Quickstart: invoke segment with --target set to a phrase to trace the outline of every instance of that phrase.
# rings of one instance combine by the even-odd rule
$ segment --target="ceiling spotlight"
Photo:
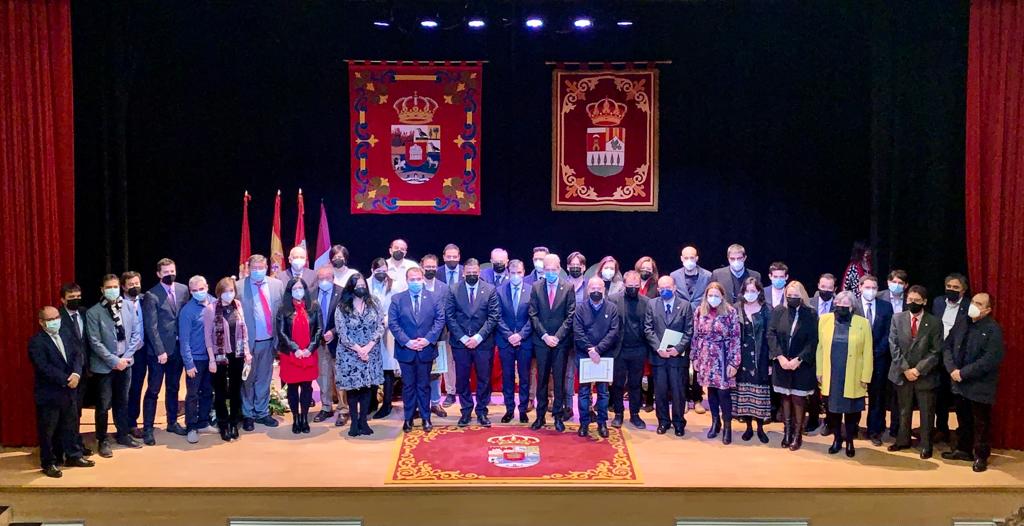
[[[390,26],[390,22],[386,20],[374,20],[373,25],[377,27],[382,27],[382,28]]]
[[[533,29],[539,29],[543,27],[544,23],[542,19],[535,17],[530,17],[525,22],[526,27]]]
[[[617,22],[617,25],[621,27],[628,27],[633,25],[633,22],[629,20],[621,20]]]
[[[591,19],[587,18],[577,18],[573,23],[575,27],[579,29],[583,29],[590,28],[593,24]]]
[[[438,23],[436,20],[432,19],[425,19],[420,22],[421,26],[425,28],[432,29],[438,27]]]
[[[476,29],[484,28],[486,24],[484,20],[480,18],[473,18],[468,20],[467,24],[469,28]]]

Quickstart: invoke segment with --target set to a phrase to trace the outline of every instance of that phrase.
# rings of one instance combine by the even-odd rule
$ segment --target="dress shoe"
[[[312,422],[316,423],[322,422],[334,416],[334,411],[320,410],[314,417]]]
[[[667,433],[667,432],[670,427],[668,424],[659,424],[656,429],[656,433],[660,435]]]
[[[523,424],[525,424],[529,423],[529,419],[526,413],[525,412],[521,412],[519,418],[519,422]]]
[[[344,413],[339,411],[338,413],[337,411],[337,417],[336,422],[340,421],[342,426],[346,425],[350,420],[350,416],[348,413]]]
[[[65,462],[65,467],[70,467],[87,468],[95,466],[95,462],[91,460],[85,459],[81,457],[75,457],[77,458],[70,459]]]
[[[500,422],[503,423],[509,423],[513,420],[514,416],[514,415],[513,411],[508,411],[501,417]]]
[[[972,470],[977,473],[986,472],[988,464],[986,459],[980,459],[975,460],[972,466]]]
[[[542,429],[546,424],[546,422],[544,418],[539,417],[530,425],[531,429],[536,430]]]
[[[343,427],[346,423],[348,419],[347,419],[345,415],[339,412],[340,413],[337,413],[336,419],[334,425],[336,427]]]
[[[134,438],[139,440],[143,439],[143,430],[137,427],[134,427],[130,432],[131,436]]]
[[[638,429],[646,429],[646,424],[641,418],[638,413],[631,416],[630,421],[631,424]]]
[[[933,452],[931,448],[925,448],[927,449],[922,449],[920,452],[920,458],[923,459],[928,459],[932,458],[933,454]]]
[[[611,423],[611,426],[617,428],[621,428],[624,419],[623,414],[619,413],[617,413],[614,417]]]
[[[556,418],[554,422],[554,429],[558,432],[560,433],[565,431],[565,427],[564,423],[560,418]]]
[[[116,438],[116,443],[122,446],[129,448],[137,449],[142,447],[142,444],[137,441],[128,434]]]
[[[412,420],[405,420],[403,424],[402,430],[407,433],[412,431],[413,427],[413,423]]]
[[[695,413],[701,415],[706,413],[706,409],[703,406],[702,402],[695,402],[694,405],[694,409]]]
[[[254,431],[254,423],[255,423],[254,419],[248,418],[243,419],[242,427],[244,431],[249,432]]]
[[[229,435],[231,439],[236,440],[239,438],[238,424],[237,423],[233,423],[229,425]]]
[[[369,427],[365,419],[363,419],[359,426],[359,434],[365,436],[369,436],[374,434],[373,429]],[[425,428],[425,432],[430,430]],[[432,430],[432,426],[431,427]]]
[[[448,416],[447,412],[442,408],[440,404],[432,404],[430,410],[432,414],[441,418],[444,418]]]
[[[585,437],[589,436],[589,425],[580,425],[580,426],[577,433],[579,437]]]
[[[60,478],[63,476],[63,472],[55,465],[49,465],[42,468],[42,473],[46,476],[52,478]]]
[[[154,446],[156,443],[153,433],[153,429],[146,429],[143,433],[143,441],[145,445],[150,446]]]
[[[710,427],[707,433],[707,439],[713,439],[717,437],[721,429],[722,423],[721,419],[714,419],[712,422]]]
[[[469,426],[471,422],[471,417],[469,413],[463,414],[460,418],[457,423],[458,427],[463,428]]]
[[[675,436],[679,437],[683,437],[685,434],[685,427],[676,427],[674,431]]]
[[[836,437],[833,441],[832,445],[828,448],[827,453],[831,455],[837,454],[842,448],[842,441],[840,437]]]
[[[654,407],[653,404],[645,404],[642,408],[643,411],[649,413],[654,411]]]
[[[450,407],[455,404],[456,400],[454,395],[450,394],[447,394],[442,404],[444,408]]]
[[[82,446],[82,455],[87,458],[93,456],[94,453],[92,449]]]
[[[427,419],[423,419],[422,422],[423,431],[428,433],[433,430],[434,426],[433,426],[431,421]]]
[[[372,416],[373,419],[382,419],[387,417],[391,414],[392,410],[392,406],[385,406],[377,410]]]
[[[855,456],[856,452],[853,440],[846,440],[846,457],[852,458]]]
[[[883,443],[880,435],[872,435],[871,434],[870,439],[872,445],[877,447],[882,445]]]
[[[487,415],[479,415],[477,418],[478,423],[483,427],[487,428],[491,428],[492,424]]]
[[[732,443],[732,430],[730,424],[726,424],[726,425],[722,433],[722,442],[724,445],[728,445]]]
[[[608,438],[609,436],[608,426],[604,423],[598,423],[598,435],[602,438]]]
[[[973,456],[969,453],[957,450],[950,451],[944,452],[941,455],[942,458],[948,460],[970,461],[974,460]]]
[[[110,458],[113,456],[112,451],[110,445],[106,439],[99,441],[97,449],[99,455],[103,458]]]
[[[889,446],[888,446],[887,450],[890,452],[897,452],[903,450],[910,449],[910,445],[903,445],[893,444]]]
[[[279,424],[277,420],[270,415],[264,417],[256,420],[255,422],[260,424],[266,427],[276,428]]]
[[[186,436],[188,433],[188,431],[176,422],[171,422],[167,428],[167,432],[175,434],[181,436]]]

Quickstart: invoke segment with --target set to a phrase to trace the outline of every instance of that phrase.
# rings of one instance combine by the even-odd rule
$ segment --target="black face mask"
[[[431,269],[429,270],[425,270],[424,273],[424,277],[429,280],[431,280],[435,278],[437,273],[437,269]]]
[[[176,278],[176,274],[167,274],[169,275],[165,275],[161,278],[161,282],[166,285],[171,285],[175,282]]]
[[[373,274],[374,279],[380,282],[384,282],[387,276],[387,272],[377,272]]]
[[[604,293],[595,291],[590,293],[589,296],[592,301],[596,303],[601,301],[603,298],[603,294]]]
[[[787,298],[786,301],[788,307],[792,309],[796,309],[802,305],[802,299],[798,297],[799,298]]]
[[[392,254],[392,258],[396,261],[400,261],[404,259],[405,255],[405,252],[401,250],[395,250]]]
[[[819,298],[824,301],[829,301],[833,298],[834,294],[834,291],[828,291],[820,290],[819,288],[818,295],[819,293]]]
[[[852,312],[850,307],[845,306],[835,307],[835,316],[839,321],[846,322],[850,320],[852,316]]]
[[[625,289],[625,293],[626,297],[631,298],[637,298],[639,293],[639,287],[626,287]]]
[[[495,273],[502,273],[506,270],[506,265],[503,263],[492,263],[492,267]]]
[[[365,298],[368,294],[368,289],[364,287],[356,287],[353,292],[356,298]]]
[[[127,291],[128,296],[134,298],[138,296],[141,292],[141,291],[140,287],[130,287]]]
[[[340,269],[346,266],[346,260],[344,259],[336,259],[332,260],[332,266],[336,269]]]
[[[569,267],[568,270],[568,274],[573,278],[579,278],[582,274],[583,272],[581,268],[577,267]]]
[[[81,298],[76,298],[74,299],[70,299],[66,301],[67,310],[71,311],[75,311],[79,309],[81,305]]]
[[[465,274],[464,279],[467,285],[473,286],[477,284],[479,280],[479,275],[466,275]]]
[[[458,265],[458,261],[445,261],[444,263],[448,270],[454,270],[456,269]]]
[[[646,271],[641,271],[639,274],[641,279],[645,281],[651,278],[653,274],[652,272]]]
[[[913,314],[917,314],[921,312],[924,308],[924,304],[918,303],[907,303],[907,310]]]
[[[945,289],[945,295],[946,299],[951,302],[956,302],[960,300],[961,296],[960,292],[949,289]]]

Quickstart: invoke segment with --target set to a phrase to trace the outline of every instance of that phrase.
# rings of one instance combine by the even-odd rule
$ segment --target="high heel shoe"
[[[708,431],[707,436],[708,439],[712,439],[716,438],[721,430],[722,422],[720,419],[716,418],[712,421],[712,424]]]

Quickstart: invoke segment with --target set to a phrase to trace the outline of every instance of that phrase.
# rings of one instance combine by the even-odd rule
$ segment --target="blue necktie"
[[[328,313],[329,309],[328,292],[324,291],[321,291],[320,299],[320,303],[322,314],[322,323],[326,325],[328,322]]]
[[[475,300],[475,287],[470,287],[469,290],[469,302],[471,306],[472,306]]]
[[[873,309],[873,304],[868,302],[867,306],[868,318],[871,324],[873,325],[874,320]]]
[[[519,297],[520,292],[519,287],[514,287],[513,290],[513,307],[517,308],[519,303]]]
[[[413,296],[413,308],[414,316],[418,315],[419,307],[419,296],[417,296],[419,295]]]

